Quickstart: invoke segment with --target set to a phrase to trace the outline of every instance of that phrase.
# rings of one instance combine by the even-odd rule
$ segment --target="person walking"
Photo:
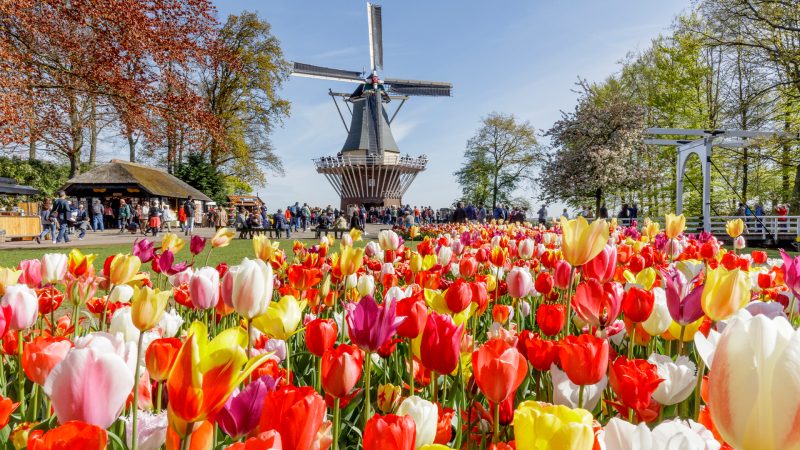
[[[546,206],[543,204],[537,213],[539,226],[540,225],[544,225],[546,224],[547,212]]]
[[[216,212],[214,225],[216,230],[227,226],[228,220],[228,215],[227,210],[223,207],[219,207]]]
[[[92,205],[92,226],[93,232],[99,231],[104,231],[105,228],[103,219],[104,209],[102,204],[99,199],[95,199]]]
[[[289,239],[290,237],[290,226],[287,220],[286,216],[289,211],[283,211],[279,208],[273,217],[274,223],[274,228],[276,231],[276,235],[280,238],[280,230],[286,230],[286,238]]]
[[[115,221],[114,210],[108,201],[104,206],[104,227],[106,228],[113,229],[115,226]]]
[[[84,239],[86,231],[90,226],[90,221],[89,216],[84,204],[81,202],[77,211],[75,222],[75,227],[79,233],[78,240],[81,241]]]
[[[119,234],[124,233],[128,226],[128,223],[132,216],[133,212],[129,204],[127,204],[125,200],[121,198],[120,205],[118,214],[119,220]]]
[[[42,208],[39,213],[42,229],[41,233],[35,238],[36,242],[39,243],[49,234],[51,240],[55,244],[56,236],[56,222],[55,217],[51,215],[52,202],[48,199],[46,199],[43,204]]]
[[[65,243],[69,243],[69,237],[67,234],[67,226],[68,228],[67,220],[70,209],[69,203],[66,199],[66,195],[63,190],[59,192],[58,198],[54,203],[50,214],[58,221],[58,233],[55,239],[55,243],[59,243],[63,240]]]
[[[190,194],[187,199],[183,204],[182,208],[185,214],[184,232],[185,236],[191,236],[193,232],[194,226],[195,205],[193,199],[193,198]]]

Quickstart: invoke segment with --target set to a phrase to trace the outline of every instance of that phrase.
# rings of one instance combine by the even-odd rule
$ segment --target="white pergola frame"
[[[702,189],[702,209],[703,229],[711,232],[711,181],[712,153],[714,147],[745,147],[753,145],[753,140],[775,138],[800,140],[800,134],[774,131],[718,130],[685,129],[673,128],[649,128],[645,130],[645,135],[654,136],[690,136],[695,138],[689,139],[644,138],[645,144],[677,147],[676,208],[676,213],[680,215],[683,211],[683,202],[684,180],[686,165],[691,155],[696,154],[700,159],[703,178]]]

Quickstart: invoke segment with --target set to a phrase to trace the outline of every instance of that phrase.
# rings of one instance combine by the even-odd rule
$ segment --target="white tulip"
[[[132,298],[134,291],[133,287],[125,284],[114,286],[108,298],[108,302],[113,303],[127,303]]]
[[[578,408],[579,398],[580,397],[579,386],[571,382],[565,372],[561,370],[554,364],[552,364],[550,370],[553,386],[553,401],[555,404],[567,406],[571,408]],[[583,409],[591,411],[595,408],[599,401],[602,393],[606,386],[608,381],[607,377],[603,376],[602,380],[596,384],[592,385],[588,385],[584,387]]]
[[[176,336],[181,326],[184,322],[184,318],[173,309],[164,312],[157,326],[162,330],[162,337],[172,337]]]
[[[642,323],[642,326],[649,335],[654,336],[660,335],[668,329],[672,322],[672,319],[668,309],[665,290],[660,287],[654,287],[652,291],[654,295],[654,304],[652,312],[646,321]]]
[[[68,257],[66,254],[58,253],[48,253],[43,255],[40,266],[42,282],[44,284],[53,284],[62,281],[66,273],[68,266]]]
[[[674,362],[669,356],[653,353],[648,359],[649,362],[657,367],[658,374],[664,381],[660,383],[652,396],[659,403],[663,405],[673,405],[681,402],[685,400],[692,394],[697,382],[696,366],[687,356],[679,356]]]
[[[375,280],[373,276],[369,274],[363,274],[358,280],[357,285],[357,289],[359,293],[362,297],[369,295],[373,295],[375,288]]]
[[[137,342],[139,337],[140,331],[133,325],[131,307],[127,306],[116,310],[111,318],[111,321],[109,327],[109,332],[114,335],[120,335],[125,342]]]
[[[415,395],[406,398],[399,406],[396,414],[400,416],[407,415],[413,419],[416,425],[416,435],[415,448],[418,449],[424,445],[432,444],[435,438],[438,419],[438,410],[436,405]]]

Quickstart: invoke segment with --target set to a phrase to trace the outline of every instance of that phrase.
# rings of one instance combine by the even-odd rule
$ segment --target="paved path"
[[[82,241],[77,240],[77,234],[70,235],[70,241],[67,245],[66,243],[54,244],[48,240],[43,240],[40,245],[35,241],[13,241],[4,243],[0,243],[0,249],[32,249],[39,248],[43,249],[52,248],[95,247],[101,247],[109,245],[127,244],[132,245],[135,240],[143,237],[141,233],[133,234],[128,233],[120,234],[118,230],[112,230],[108,231],[100,231],[96,232],[88,231]],[[364,238],[371,239],[376,239],[379,231],[390,226],[386,225],[377,225],[367,224],[367,234]],[[315,233],[310,230],[305,232],[291,233],[291,239],[315,239]],[[205,237],[212,237],[215,231],[213,228],[195,228],[195,234]],[[173,232],[180,236],[184,236],[180,229],[173,229]],[[165,233],[160,233],[155,240],[160,240]],[[152,236],[148,235],[148,239],[153,240]]]

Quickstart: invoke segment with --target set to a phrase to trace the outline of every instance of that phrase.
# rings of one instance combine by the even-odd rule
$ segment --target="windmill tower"
[[[386,78],[380,79],[378,71],[383,69],[381,6],[367,3],[371,71],[367,76],[363,72],[342,70],[294,62],[291,75],[359,84],[351,94],[329,91],[347,133],[347,138],[340,152],[333,156],[325,156],[313,159],[317,172],[324,174],[341,199],[341,208],[345,211],[348,205],[382,206],[401,205],[403,196],[415,178],[427,166],[427,157],[402,155],[392,135],[391,124],[402,106],[412,96],[451,96],[452,83]],[[386,105],[393,100],[401,102],[389,117]],[[339,104],[340,100],[345,105],[350,115],[349,127]]]

